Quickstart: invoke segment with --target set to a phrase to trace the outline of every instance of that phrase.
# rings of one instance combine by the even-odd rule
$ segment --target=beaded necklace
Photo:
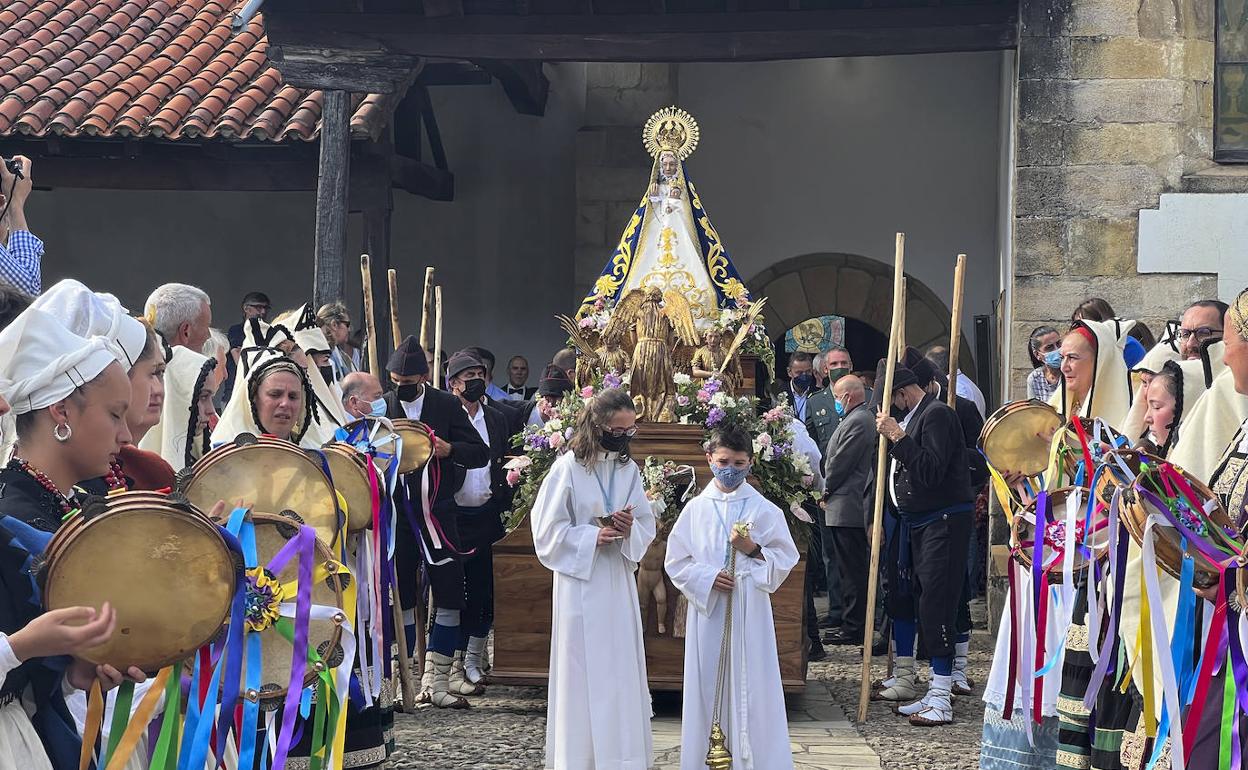
[[[14,455],[12,462],[16,467],[30,476],[44,489],[54,497],[60,508],[63,515],[68,516],[73,512],[74,508],[67,497],[62,493],[46,474],[32,466],[29,462]]]
[[[110,461],[110,470],[104,477],[105,484],[109,490],[126,489],[126,483],[123,471],[119,462],[115,459]]]

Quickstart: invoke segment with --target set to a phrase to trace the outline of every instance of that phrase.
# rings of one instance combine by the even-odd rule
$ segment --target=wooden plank
[[[409,191],[432,200],[443,201],[454,201],[454,174],[448,170],[440,169],[397,155],[391,159],[391,172],[395,187]]]
[[[313,299],[316,306],[342,298],[345,260],[350,156],[349,123],[350,119],[350,95],[344,91],[326,91],[323,95],[322,122],[317,192]]]
[[[422,4],[424,15],[428,17],[458,16],[462,16],[464,12],[462,0],[422,0]]]
[[[512,60],[482,59],[477,62],[483,69],[498,79],[510,101],[517,112],[524,115],[543,116],[545,109],[550,84],[542,69],[542,62],[528,60],[518,61]]]
[[[267,50],[269,59],[282,74],[284,82],[300,87],[353,92],[387,94],[404,92],[417,75],[420,67],[419,57],[386,52],[374,44],[360,48],[337,46],[331,38],[316,46],[286,45],[271,44]]]
[[[1017,45],[1016,8],[1005,5],[980,6],[733,13],[471,16],[430,19],[410,14],[300,14],[272,12],[265,17],[269,38],[276,44],[296,43],[306,46],[344,45],[379,48],[387,53],[449,58],[491,58],[560,61],[724,61],[902,54],[1009,49]]]

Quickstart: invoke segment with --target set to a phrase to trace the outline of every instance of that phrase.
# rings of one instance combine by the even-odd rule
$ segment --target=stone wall
[[[1211,165],[1214,0],[1022,0],[1016,147],[1012,378],[1014,398],[1023,395],[1023,379],[1030,368],[1024,341],[1038,323],[1068,322],[1070,312],[1085,297],[1107,298],[1121,316],[1142,320],[1156,331],[1188,301],[1216,295],[1216,277],[1184,272],[1180,263],[1168,274],[1140,274],[1136,266],[1139,210],[1158,207],[1160,194],[1183,190],[1183,176]]]

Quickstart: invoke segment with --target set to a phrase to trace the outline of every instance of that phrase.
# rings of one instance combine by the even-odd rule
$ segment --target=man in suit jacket
[[[452,355],[448,362],[448,390],[458,398],[474,429],[489,446],[490,460],[488,467],[467,470],[464,481],[454,498],[461,550],[468,554],[463,558],[465,606],[461,618],[460,635],[450,677],[450,686],[452,694],[475,695],[484,693],[482,658],[493,619],[494,587],[492,545],[506,533],[501,518],[510,505],[512,492],[506,481],[505,457],[508,452],[510,435],[506,417],[501,411],[486,403],[486,365],[468,349]]]
[[[454,495],[460,490],[469,469],[485,468],[490,462],[490,452],[456,396],[428,386],[428,360],[415,337],[408,336],[391,357],[386,367],[395,389],[384,396],[389,419],[417,419],[429,427],[435,436],[432,462],[436,462],[439,481],[430,507],[435,526],[430,528],[423,511],[424,492],[420,472],[407,474],[395,495],[400,511],[396,533],[395,557],[400,597],[410,648],[414,643],[416,631],[414,610],[419,600],[417,577],[423,554],[426,558],[436,616],[428,647],[431,665],[425,669],[431,687],[427,699],[439,707],[464,708],[468,702],[449,692],[449,677],[455,650],[458,646],[460,614],[465,605],[464,577]]]
[[[832,390],[844,413],[826,448],[824,471],[825,475],[824,546],[839,574],[841,590],[842,624],[840,629],[826,635],[823,641],[834,644],[862,644],[864,636],[870,549],[867,539],[868,514],[867,495],[873,472],[874,449],[878,443],[874,416],[866,402],[865,389],[860,379],[850,374],[838,378]]]

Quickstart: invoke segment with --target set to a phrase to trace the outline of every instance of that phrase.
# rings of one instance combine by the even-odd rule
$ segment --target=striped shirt
[[[41,260],[44,250],[43,242],[31,232],[23,230],[16,230],[10,233],[7,247],[0,243],[0,281],[8,284],[27,295],[36,297],[41,291]]]

